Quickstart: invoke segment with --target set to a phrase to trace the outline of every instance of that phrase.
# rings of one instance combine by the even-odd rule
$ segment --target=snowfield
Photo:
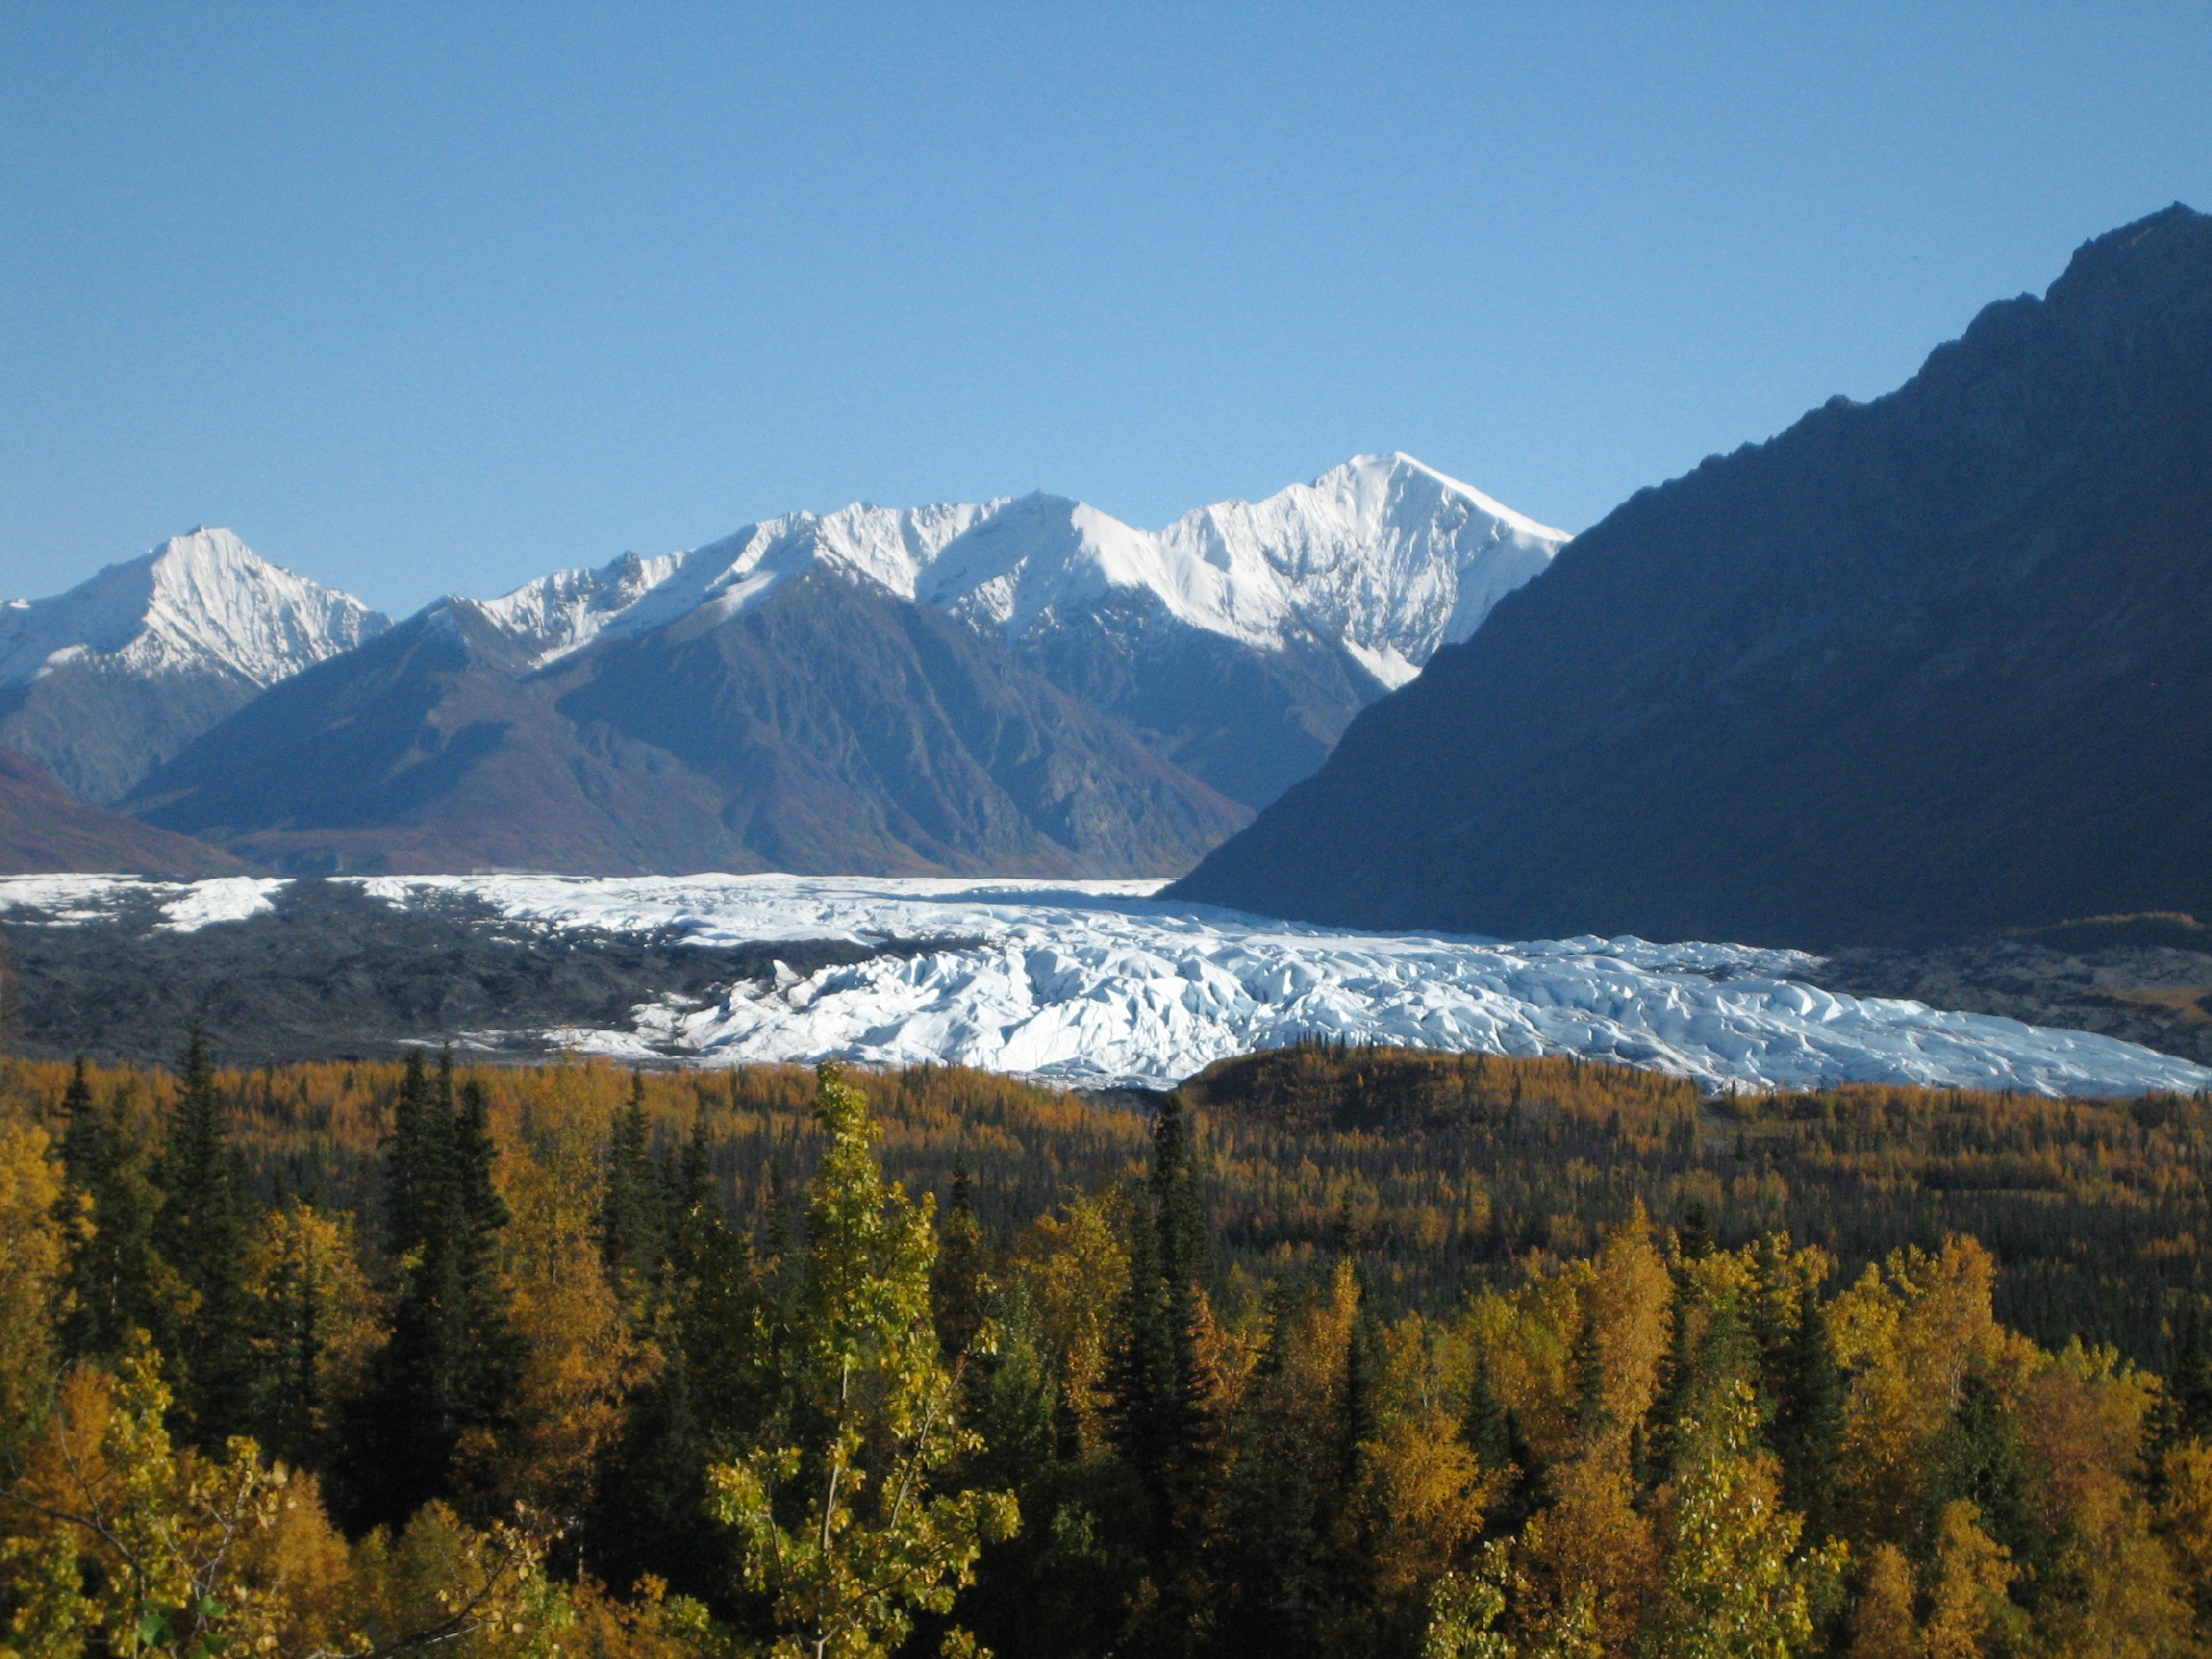
[[[2109,1037],[1824,991],[1799,979],[1816,960],[1802,953],[1717,943],[1653,944],[1632,937],[1502,943],[1448,936],[1341,931],[1156,898],[1160,883],[868,879],[779,875],[605,879],[498,876],[356,878],[367,893],[402,907],[451,895],[479,898],[509,920],[562,930],[678,934],[699,946],[838,938],[890,949],[863,963],[739,983],[717,1002],[641,1004],[627,1029],[541,1033],[568,1048],[611,1057],[718,1065],[843,1057],[872,1064],[942,1061],[1080,1084],[1164,1087],[1228,1056],[1314,1036],[1508,1056],[1574,1053],[1663,1070],[1712,1088],[1880,1081],[2089,1095],[2212,1089],[2212,1070]],[[0,915],[62,926],[95,920],[127,898],[159,898],[163,928],[183,930],[243,920],[269,908],[283,883],[235,879],[167,884],[112,877],[27,877],[0,881]]]

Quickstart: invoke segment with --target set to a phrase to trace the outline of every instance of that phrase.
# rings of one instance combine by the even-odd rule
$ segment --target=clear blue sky
[[[13,3],[0,27],[0,595],[50,593],[198,521],[231,526],[265,555],[399,612],[447,589],[488,595],[549,568],[696,544],[772,512],[1054,490],[1150,526],[1208,500],[1263,495],[1362,451],[1402,448],[1555,525],[1584,528],[1632,489],[1776,429],[1830,394],[1885,391],[1990,299],[2044,287],[2082,239],[2178,199],[2212,208],[2212,8],[2097,6],[928,7],[55,6]]]

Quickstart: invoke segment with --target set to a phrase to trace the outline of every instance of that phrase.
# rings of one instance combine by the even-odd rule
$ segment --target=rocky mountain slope
[[[1160,759],[1116,721],[1077,703],[953,618],[824,566],[799,571],[741,608],[698,603],[662,628],[597,630],[588,649],[546,651],[496,607],[459,601],[434,607],[357,650],[278,685],[145,782],[130,804],[139,816],[286,871],[535,869],[584,874],[766,869],[1117,875],[1174,873],[1247,820],[1249,812]]]
[[[1356,721],[1325,766],[1208,860],[1178,890],[1186,897],[1327,921],[1466,929],[1515,937],[1596,932],[1808,944],[1894,943],[2109,913],[2171,910],[2212,916],[2212,219],[2178,206],[2085,245],[2047,294],[1993,304],[1901,390],[1865,406],[1836,398],[1782,435],[1638,495],[1563,552],[1545,578],[1506,597],[1471,642],[1441,650],[1419,679]]]
[[[261,559],[227,530],[201,528],[102,572],[61,596],[0,604],[0,741],[34,757],[80,799],[102,806],[119,800],[143,776],[271,685],[375,636],[389,621],[355,600]]]
[[[241,873],[249,867],[214,846],[87,805],[69,794],[45,771],[19,752],[0,747],[0,875],[31,875],[74,870],[155,875],[209,876]]]
[[[751,526],[700,549],[649,559],[629,554],[598,570],[557,572],[494,601],[458,601],[540,668],[606,640],[652,632],[704,610],[726,619],[804,572],[823,568],[956,617],[1082,702],[1126,720],[1155,750],[1233,798],[1257,807],[1316,766],[1360,708],[1413,676],[1441,643],[1468,637],[1499,598],[1544,569],[1566,538],[1404,455],[1366,456],[1257,504],[1233,502],[1199,509],[1157,533],[1136,529],[1083,503],[1049,496],[898,510],[857,504],[827,515],[795,514]]]

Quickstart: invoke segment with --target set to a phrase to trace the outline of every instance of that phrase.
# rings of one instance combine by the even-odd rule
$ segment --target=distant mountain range
[[[1357,718],[1329,761],[1179,884],[1182,896],[1332,923],[1458,929],[1517,938],[1592,933],[1799,944],[1903,941],[2114,913],[2212,912],[2212,219],[2178,206],[2086,244],[2046,294],[1992,304],[1900,390],[1864,406],[1837,398],[1779,436],[1635,496],[1500,605],[1472,640],[1441,649],[1419,679]]]
[[[1225,503],[1146,533],[1079,503],[1046,496],[903,511],[863,506],[765,521],[698,550],[552,574],[494,601],[445,598],[395,628],[352,601],[265,564],[222,531],[181,538],[65,595],[1,613],[0,731],[85,795],[286,870],[553,868],[590,873],[698,869],[1118,875],[1178,872],[1316,764],[1359,709],[1408,679],[1442,643],[1467,637],[1501,596],[1543,570],[1567,538],[1402,455],[1363,458],[1259,504]]]
[[[82,800],[106,807],[122,799],[146,774],[269,686],[307,667],[350,649],[390,626],[387,618],[352,598],[261,559],[227,530],[202,528],[169,541],[138,558],[111,565],[57,598],[0,603],[0,742],[31,756]]]
[[[1084,704],[1125,719],[1155,751],[1244,805],[1258,807],[1317,766],[1358,709],[1412,678],[1442,643],[1468,637],[1499,598],[1543,570],[1566,538],[1405,455],[1363,457],[1261,503],[1203,507],[1155,534],[1135,529],[1082,503],[1047,495],[900,511],[859,504],[823,516],[799,513],[754,525],[698,550],[649,559],[629,554],[598,570],[557,572],[492,602],[443,601],[497,633],[536,670],[606,640],[644,633],[708,611],[724,620],[756,605],[791,577],[818,569],[955,617]]]

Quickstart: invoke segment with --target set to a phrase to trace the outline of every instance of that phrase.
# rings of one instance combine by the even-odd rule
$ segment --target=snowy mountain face
[[[1259,504],[1231,503],[1197,510],[1160,533],[1163,544],[1191,558],[1228,572],[1266,572],[1276,580],[1288,615],[1344,642],[1392,689],[1413,677],[1440,645],[1469,638],[1500,599],[1543,571],[1568,538],[1401,454],[1358,458],[1307,485],[1295,485]]]
[[[1304,631],[1343,642],[1390,687],[1409,679],[1441,644],[1467,638],[1501,597],[1542,571],[1568,538],[1401,454],[1359,457],[1309,484],[1295,485],[1261,503],[1229,502],[1199,509],[1158,532],[1140,530],[1080,502],[1045,495],[898,511],[859,504],[824,516],[799,513],[761,523],[701,549],[649,560],[631,553],[598,570],[556,572],[490,602],[462,601],[545,664],[601,636],[662,627],[708,603],[726,617],[797,572],[821,564],[954,614],[1013,643],[1067,626],[1110,595],[1146,595],[1178,623],[1266,650]]]
[[[389,625],[388,619],[352,597],[262,560],[228,530],[202,528],[170,540],[139,558],[110,566],[68,593],[42,601],[18,600],[0,608],[0,686],[34,680],[75,661],[142,677],[179,671],[228,673],[262,688],[360,643]]]
[[[826,515],[799,513],[757,524],[700,549],[648,559],[631,553],[598,570],[558,572],[493,601],[445,600],[441,608],[492,628],[530,668],[544,668],[604,640],[728,620],[800,572],[820,568],[951,615],[1009,648],[1064,691],[1126,721],[1158,752],[1246,805],[1259,806],[1314,767],[1360,706],[1410,680],[1441,644],[1467,638],[1503,596],[1542,571],[1568,538],[1401,454],[1364,457],[1257,504],[1232,502],[1200,509],[1158,532],[1138,529],[1083,503],[1046,495],[905,510],[856,504]]]
[[[112,565],[60,596],[0,604],[0,743],[28,753],[80,799],[100,805],[114,804],[150,771],[271,685],[355,647],[388,627],[388,620],[354,599],[261,559],[227,530],[204,528],[171,539],[139,558]]]

